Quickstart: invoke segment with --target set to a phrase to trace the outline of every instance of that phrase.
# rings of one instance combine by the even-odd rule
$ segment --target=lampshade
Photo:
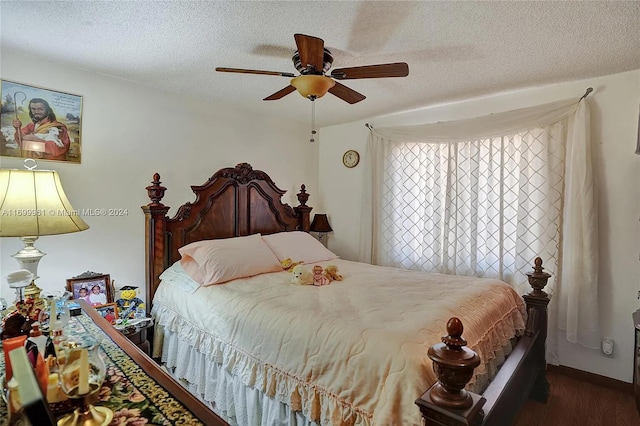
[[[325,95],[329,89],[335,86],[335,81],[329,77],[318,75],[302,75],[292,79],[290,84],[296,88],[303,97],[308,97],[319,98]]]
[[[66,197],[57,172],[49,170],[16,170],[0,169],[0,237],[18,237],[51,235],[77,232],[90,228],[82,219]]]
[[[314,232],[322,232],[320,233],[332,232],[332,229],[328,221],[326,214],[315,214],[312,222],[310,226],[310,230]]]

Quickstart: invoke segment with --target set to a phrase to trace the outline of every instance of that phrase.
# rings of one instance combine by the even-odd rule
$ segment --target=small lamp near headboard
[[[326,214],[315,214],[312,222],[310,226],[310,231],[313,232],[318,233],[318,239],[326,248],[326,233],[333,231],[330,225]]]

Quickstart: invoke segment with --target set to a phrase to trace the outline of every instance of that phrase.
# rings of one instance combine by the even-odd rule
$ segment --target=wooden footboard
[[[512,424],[515,417],[526,401],[530,398],[543,402],[547,400],[549,389],[546,373],[547,306],[550,300],[548,294],[543,291],[550,275],[544,272],[541,258],[535,258],[534,272],[526,274],[533,290],[524,296],[528,316],[525,333],[520,340],[482,396],[467,391],[463,389],[472,376],[473,370],[480,362],[477,354],[465,347],[466,343],[462,338],[463,326],[459,319],[453,317],[447,324],[447,336],[442,338],[442,342],[429,348],[429,357],[433,360],[438,382],[429,388],[416,402],[420,409],[426,425],[505,425]]]

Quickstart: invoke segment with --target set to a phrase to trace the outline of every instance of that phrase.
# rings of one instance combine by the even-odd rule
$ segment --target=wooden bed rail
[[[462,322],[457,318],[451,318],[447,324],[447,336],[442,337],[442,343],[431,346],[427,355],[432,359],[434,368],[438,381],[416,400],[426,425],[503,425],[512,424],[513,420],[528,398],[546,402],[549,390],[549,386],[546,377],[546,366],[547,306],[550,300],[548,294],[543,291],[551,275],[543,271],[542,262],[540,257],[536,258],[533,272],[527,273],[529,283],[534,290],[523,296],[527,312],[527,320],[525,332],[482,396],[467,391],[463,389],[473,375],[473,369],[481,363],[476,353],[465,347],[466,343],[462,337],[463,329]]]

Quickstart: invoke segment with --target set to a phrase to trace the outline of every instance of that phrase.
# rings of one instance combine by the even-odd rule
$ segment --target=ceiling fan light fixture
[[[333,57],[328,49],[324,48],[324,41],[317,37],[296,33],[294,36],[297,48],[292,59],[295,67],[301,76],[297,77],[291,73],[273,71],[217,67],[215,71],[276,76],[293,78],[288,86],[266,97],[264,101],[278,100],[296,91],[312,101],[325,95],[328,91],[336,97],[350,104],[354,104],[363,100],[367,97],[335,80],[374,79],[392,77],[406,77],[409,73],[408,64],[401,62],[350,67],[335,69],[329,75],[328,72],[333,63]]]
[[[329,89],[335,86],[335,81],[329,77],[318,75],[302,75],[292,79],[290,83],[304,98],[319,98],[325,95]]]

